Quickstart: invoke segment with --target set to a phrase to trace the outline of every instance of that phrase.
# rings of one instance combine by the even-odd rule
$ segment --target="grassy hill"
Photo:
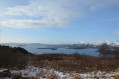
[[[27,64],[27,55],[32,54],[30,53],[24,49],[19,47],[11,48],[13,47],[5,46],[0,46],[0,67],[12,67],[19,66],[23,66]]]

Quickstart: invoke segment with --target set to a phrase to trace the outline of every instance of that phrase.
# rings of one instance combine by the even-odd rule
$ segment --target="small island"
[[[57,48],[36,48],[39,49],[48,49],[53,50],[57,50]]]

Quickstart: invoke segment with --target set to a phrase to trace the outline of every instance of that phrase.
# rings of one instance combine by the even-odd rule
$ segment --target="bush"
[[[114,78],[115,79],[119,79],[119,75],[115,75]]]

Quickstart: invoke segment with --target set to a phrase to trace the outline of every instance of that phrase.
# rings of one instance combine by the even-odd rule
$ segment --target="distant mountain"
[[[111,46],[119,46],[119,41],[92,41],[88,42],[82,41],[81,42],[73,43],[74,44],[82,45],[86,45],[99,46],[103,44],[104,43],[106,43]]]
[[[2,43],[2,45],[14,47],[30,48],[32,47],[33,48],[57,48],[55,49],[62,48],[76,49],[94,48],[98,48],[104,43],[106,43],[111,46],[119,46],[119,41],[91,41],[87,42],[85,41],[81,41],[79,42],[78,42],[70,44],[48,44],[34,43]]]

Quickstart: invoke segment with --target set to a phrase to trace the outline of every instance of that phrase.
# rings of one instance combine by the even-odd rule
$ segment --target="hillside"
[[[30,53],[24,49],[19,47],[11,48],[13,47],[5,46],[0,46],[0,67],[6,67],[10,68],[8,67],[22,66],[27,64],[27,55],[31,55],[31,53]]]

